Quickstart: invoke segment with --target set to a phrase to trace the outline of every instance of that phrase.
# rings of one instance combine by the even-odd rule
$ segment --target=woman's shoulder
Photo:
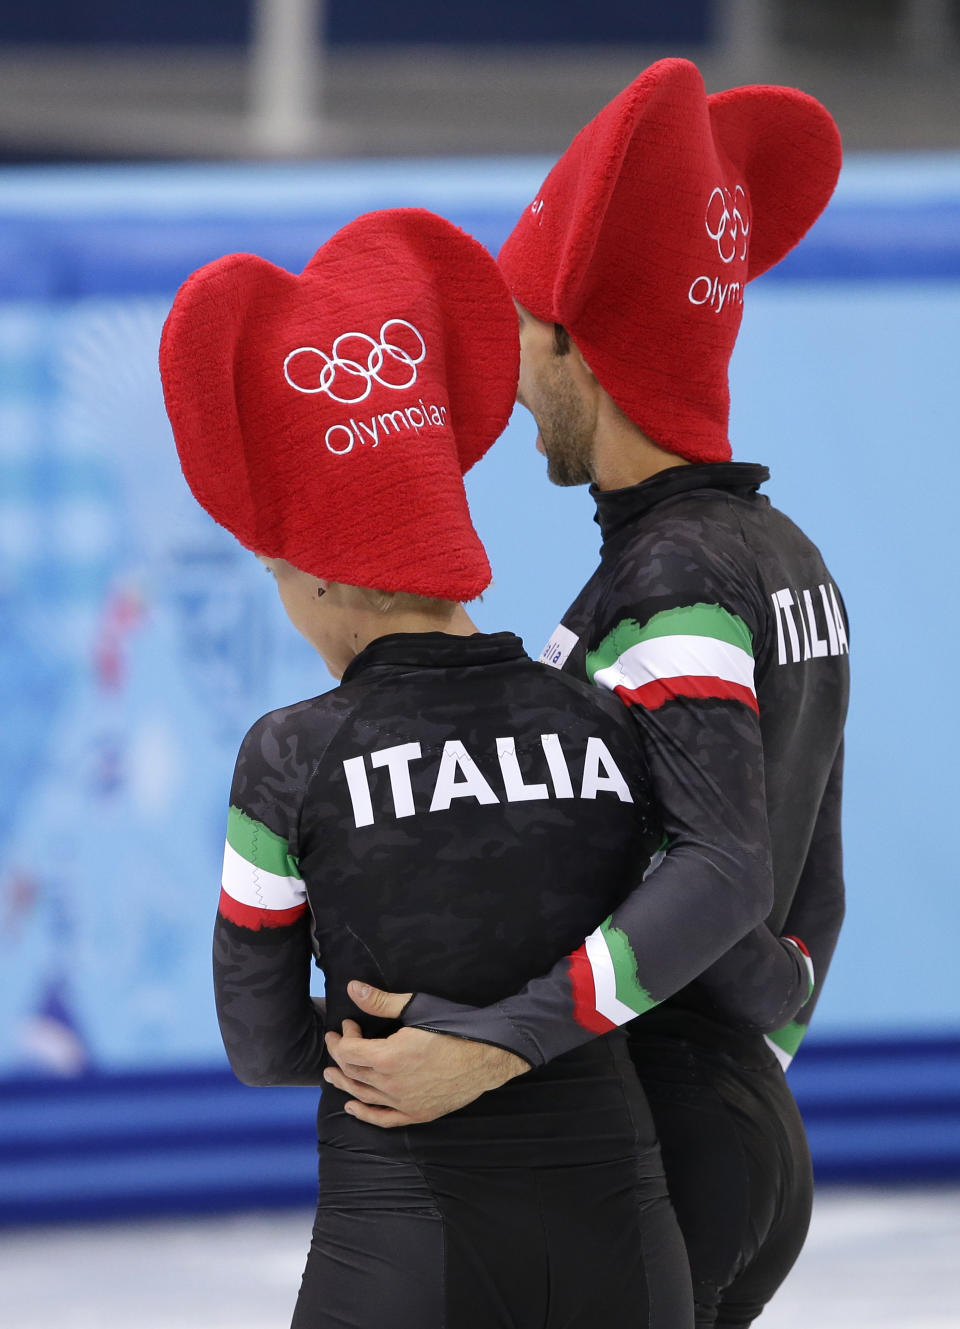
[[[318,743],[326,745],[335,734],[357,705],[356,689],[349,684],[338,686],[324,693],[274,709],[259,717],[248,730],[241,748],[262,747],[265,743],[273,747],[308,747]]]
[[[329,746],[357,701],[343,687],[267,712],[250,726],[240,746],[231,789],[231,805],[242,814],[293,844],[305,795],[313,775]]]

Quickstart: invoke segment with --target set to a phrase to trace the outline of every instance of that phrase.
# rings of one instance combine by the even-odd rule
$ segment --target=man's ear
[[[585,372],[588,377],[595,382],[596,378],[578,346],[573,342],[573,348],[578,364]]]

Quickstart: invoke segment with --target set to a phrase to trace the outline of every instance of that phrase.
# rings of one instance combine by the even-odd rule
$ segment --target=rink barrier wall
[[[146,1074],[84,1076],[75,1080],[23,1079],[0,1082],[0,1224],[13,1225],[170,1214],[190,1214],[311,1205],[315,1200],[315,1113],[320,1091],[309,1089],[253,1089],[240,1085],[226,1069]],[[818,1183],[891,1184],[960,1181],[960,1035],[934,1038],[819,1041],[803,1050],[788,1076],[805,1118]]]
[[[543,45],[547,33],[550,45],[647,44],[671,47],[702,45],[712,37],[716,25],[715,0],[688,0],[682,5],[664,5],[657,0],[605,0],[603,7],[585,6],[578,0],[528,0],[521,6],[513,0],[487,0],[483,6],[450,5],[449,0],[366,0],[362,7],[347,0],[326,0],[323,24],[327,41],[332,47],[438,45]],[[92,48],[194,46],[218,48],[240,47],[249,40],[252,4],[235,0],[207,0],[200,6],[193,0],[165,0],[162,5],[132,4],[127,0],[98,0],[96,4],[77,5],[74,0],[47,0],[42,6],[8,5],[0,15],[0,43]]]

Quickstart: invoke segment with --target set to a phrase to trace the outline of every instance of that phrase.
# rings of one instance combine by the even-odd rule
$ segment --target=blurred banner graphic
[[[212,1002],[209,952],[233,759],[245,730],[262,712],[332,686],[323,665],[288,626],[257,563],[196,506],[181,477],[162,403],[156,360],[160,329],[176,287],[194,267],[231,250],[252,251],[297,271],[334,230],[362,210],[420,204],[447,214],[496,250],[550,163],[516,159],[249,167],[30,169],[0,172],[0,680],[4,704],[0,777],[0,1080],[0,1173],[33,1157],[50,1166],[65,1137],[37,1131],[44,1081],[76,1081],[79,1118],[62,1128],[89,1153],[96,1088],[155,1098],[160,1075],[180,1106],[166,1120],[174,1134],[198,1076],[211,1130],[222,1109],[203,1094],[242,1096],[250,1132],[275,1095],[227,1088]],[[960,158],[857,159],[846,168],[836,201],[797,252],[749,291],[733,377],[735,456],[771,465],[770,495],[820,542],[850,607],[855,692],[848,738],[848,922],[811,1038],[810,1067],[828,1068],[808,1093],[832,1111],[859,1113],[870,1095],[838,1078],[847,1053],[871,1057],[886,1038],[901,1077],[912,1053],[947,1069],[918,1076],[935,1158],[960,1170],[960,991],[953,980],[960,905],[951,835],[957,725],[950,662],[959,634],[947,607],[956,531],[956,362],[960,316]],[[469,481],[475,521],[490,550],[496,581],[477,612],[482,629],[518,629],[535,655],[593,566],[598,543],[587,494],[548,486],[526,414],[522,411]],[[129,1150],[151,1148],[148,1122]],[[37,1181],[17,1172],[25,1196]]]
[[[156,373],[156,346],[167,304],[160,299],[103,297],[34,301],[0,306],[3,370],[0,610],[5,628],[0,646],[6,707],[0,851],[3,865],[3,1022],[0,1026],[0,1069],[44,1068],[56,1073],[216,1061],[218,1040],[209,1001],[209,910],[232,750],[298,643],[269,622],[272,600],[243,552],[203,515],[183,484],[168,432]],[[322,666],[308,657],[294,667],[283,691],[326,687]]]

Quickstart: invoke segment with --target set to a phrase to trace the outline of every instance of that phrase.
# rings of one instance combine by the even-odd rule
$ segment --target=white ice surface
[[[228,1329],[287,1329],[309,1238],[311,1214],[300,1212],[199,1220],[9,1231],[0,1235],[0,1324],[5,1329]],[[789,1280],[757,1325],[772,1329],[958,1329],[955,1277],[960,1251],[960,1190],[894,1191],[827,1190],[818,1199],[808,1244]]]

